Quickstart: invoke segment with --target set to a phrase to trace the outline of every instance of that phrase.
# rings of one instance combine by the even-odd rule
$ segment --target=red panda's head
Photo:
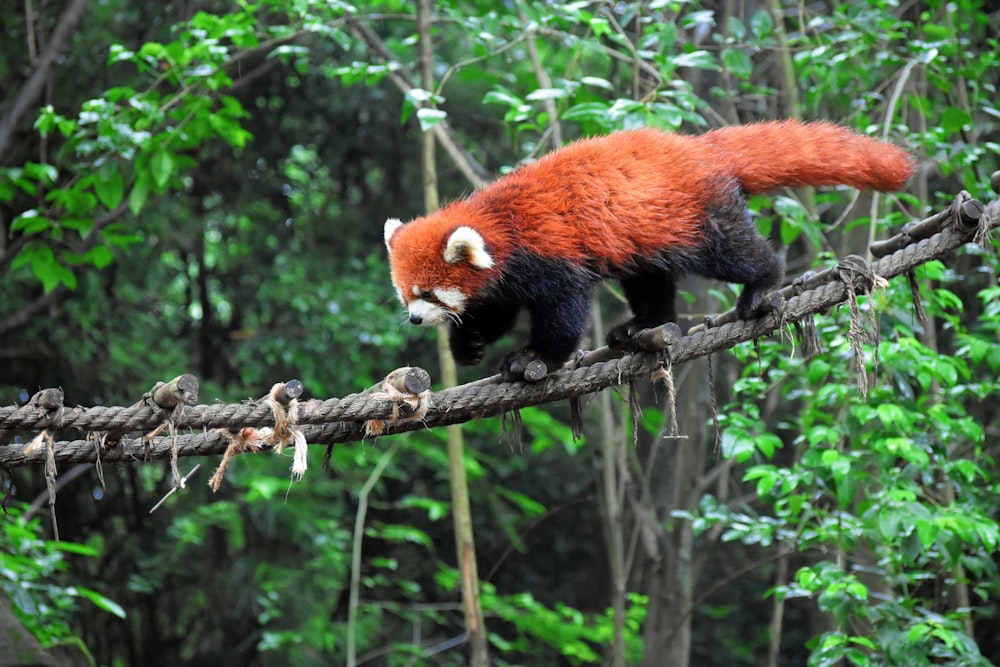
[[[432,216],[404,224],[399,219],[390,219],[385,222],[384,237],[390,260],[392,281],[413,325],[434,326],[450,319],[458,321],[468,305],[487,278],[495,262],[482,235],[469,225],[449,225],[444,221]]]

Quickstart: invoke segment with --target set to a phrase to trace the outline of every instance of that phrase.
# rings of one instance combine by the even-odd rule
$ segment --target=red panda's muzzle
[[[418,296],[406,302],[409,323],[419,326],[429,327],[451,320],[456,321],[460,320],[467,298],[460,290],[444,288],[434,288],[426,291],[414,290],[420,292]]]

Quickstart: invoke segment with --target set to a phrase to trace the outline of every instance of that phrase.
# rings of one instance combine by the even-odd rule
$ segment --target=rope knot
[[[884,288],[888,283],[885,279],[875,273],[871,265],[863,258],[857,255],[848,255],[841,259],[837,267],[838,276],[847,287],[850,294],[869,294],[874,288]]]
[[[388,420],[374,419],[366,421],[364,429],[366,437],[383,435],[388,424],[400,421],[419,421],[424,419],[430,407],[430,376],[424,369],[413,367],[404,367],[390,372],[380,386],[375,387],[371,394],[371,398],[391,401],[391,415]]]
[[[297,480],[301,479],[307,469],[307,443],[304,435],[295,425],[298,420],[299,403],[297,398],[285,396],[285,383],[277,383],[271,388],[266,401],[272,412],[275,422],[275,426],[267,437],[267,442],[273,446],[280,455],[286,444],[292,443],[294,447],[293,462],[291,468],[293,479]]]

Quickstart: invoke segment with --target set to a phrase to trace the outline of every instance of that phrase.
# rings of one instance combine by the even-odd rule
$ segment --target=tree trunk
[[[647,575],[652,578],[647,622],[644,631],[645,650],[642,666],[647,667],[689,667],[691,650],[696,551],[691,521],[670,518],[675,510],[694,510],[699,495],[695,490],[699,484],[709,453],[714,446],[715,434],[708,421],[712,403],[709,393],[705,362],[700,360],[692,364],[673,368],[677,391],[678,437],[658,440],[650,446],[661,448],[656,470],[652,471],[650,489],[653,494],[658,522],[672,527],[663,540],[662,568]],[[707,282],[699,280],[692,288],[698,304],[708,304]]]
[[[480,595],[480,586],[467,481],[465,473],[464,444],[461,427],[455,424],[447,429],[449,468],[457,557],[461,583],[469,667],[489,667],[490,661]],[[421,83],[424,89],[429,91],[434,89],[433,72],[434,58],[431,37],[431,0],[420,0],[417,6]],[[439,208],[439,202],[435,157],[435,146],[433,130],[427,130],[422,133],[423,148],[422,155],[426,214],[431,214]],[[457,385],[457,372],[446,342],[447,332],[439,327],[438,336],[442,380],[447,387]]]

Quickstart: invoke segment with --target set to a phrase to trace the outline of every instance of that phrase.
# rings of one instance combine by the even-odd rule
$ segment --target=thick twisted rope
[[[383,421],[382,432],[388,434],[454,424],[594,392],[652,374],[662,366],[662,351],[641,352],[617,357],[604,347],[582,357],[580,365],[554,374],[537,382],[504,382],[497,376],[430,394],[426,413],[420,419],[398,420],[399,403],[379,392],[381,386],[338,399],[301,401],[298,405],[297,428],[310,444],[331,444],[364,439],[366,421]],[[829,270],[782,291],[771,311],[745,322],[724,314],[715,318],[714,327],[696,326],[689,335],[669,342],[669,358],[673,365],[772,334],[787,323],[799,321],[846,301],[851,290],[839,278],[842,272]],[[911,271],[918,265],[944,256],[975,238],[985,240],[988,232],[1000,225],[1000,200],[984,207],[963,192],[949,210],[908,227],[921,233],[903,232],[884,246],[896,250],[870,265],[874,275],[889,279]],[[131,407],[62,408],[51,412],[30,405],[0,408],[0,432],[14,430],[78,430],[91,433],[144,433],[162,424],[168,412],[145,403]],[[175,436],[181,456],[216,455],[224,453],[232,441],[232,434],[216,430],[274,426],[274,411],[264,402],[236,404],[186,406],[174,425],[179,429],[199,429],[205,431]],[[114,447],[98,447],[97,438],[56,442],[52,448],[57,463],[142,461],[170,457],[171,437],[145,439],[121,438]],[[27,452],[23,444],[0,445],[0,465],[9,468],[46,463],[46,450]],[[871,285],[853,285],[853,292],[866,293]],[[928,225],[931,220],[938,231],[931,235]]]

